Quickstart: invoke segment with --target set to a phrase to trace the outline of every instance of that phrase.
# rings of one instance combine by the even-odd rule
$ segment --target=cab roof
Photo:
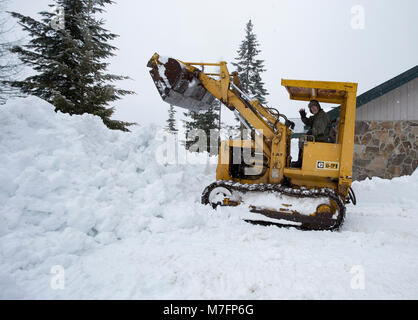
[[[357,83],[343,82],[312,81],[302,80],[296,80],[282,79],[281,84],[288,90],[291,99],[305,101],[316,100],[320,102],[340,104],[344,102],[347,97],[348,92],[357,92]]]

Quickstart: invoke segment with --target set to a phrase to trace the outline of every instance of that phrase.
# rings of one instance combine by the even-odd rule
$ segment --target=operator
[[[328,115],[321,107],[317,100],[311,100],[308,105],[309,109],[313,116],[307,118],[305,110],[303,108],[299,110],[301,117],[302,122],[307,126],[311,128],[307,133],[307,135],[313,135],[316,142],[329,142],[330,130],[330,120]]]
[[[331,123],[328,115],[321,107],[317,100],[311,100],[308,105],[308,107],[313,116],[306,118],[306,112],[303,108],[299,110],[300,116],[303,123],[310,128],[306,135],[313,136],[316,142],[329,142],[330,136],[330,131]],[[299,141],[299,153],[297,162],[291,162],[291,167],[296,167],[300,168],[302,164],[302,159],[303,149],[305,137],[301,137]]]

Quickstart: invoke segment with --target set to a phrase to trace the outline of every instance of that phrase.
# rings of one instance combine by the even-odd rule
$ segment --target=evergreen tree
[[[250,19],[246,26],[245,33],[245,39],[242,41],[238,51],[238,57],[234,59],[238,62],[232,63],[236,68],[243,90],[253,99],[257,99],[262,104],[267,104],[266,97],[268,95],[267,91],[264,87],[260,74],[265,71],[264,66],[264,60],[256,59],[257,55],[262,51],[258,49],[259,44],[253,31],[253,25]]]
[[[199,137],[195,135],[196,130],[203,130],[205,134],[207,139],[206,144],[206,151],[212,154],[217,154],[218,146],[218,134],[215,135],[217,137],[211,136],[211,129],[213,134],[219,130],[219,101],[215,100],[209,108],[205,111],[198,112],[190,111],[183,114],[192,120],[184,121],[186,130],[186,136],[185,147],[189,150],[191,146],[195,145],[198,141]]]
[[[233,62],[232,65],[236,67],[236,71],[241,85],[241,89],[250,96],[251,99],[256,99],[262,104],[268,104],[265,97],[268,95],[267,91],[264,87],[264,83],[262,82],[260,74],[265,71],[263,63],[265,61],[255,58],[262,51],[258,49],[259,44],[253,31],[253,25],[250,19],[246,26],[245,33],[245,39],[242,41],[238,51],[238,57],[234,59],[238,62]],[[248,138],[244,133],[244,126],[235,116],[235,120],[240,124],[238,126],[232,129],[232,131],[240,130],[240,137],[238,137],[233,133],[234,138],[248,139]]]
[[[79,114],[88,113],[100,116],[109,128],[127,131],[126,126],[133,124],[109,119],[114,112],[114,107],[108,107],[109,103],[115,101],[128,94],[133,94],[133,92],[116,88],[113,82],[125,79],[129,77],[105,73],[108,65],[104,60],[114,55],[117,48],[107,43],[118,36],[103,28],[104,21],[95,17],[104,11],[104,5],[113,4],[113,0],[56,0],[56,6],[58,13],[44,11],[39,13],[43,18],[39,21],[15,12],[11,13],[23,28],[32,38],[27,45],[13,47],[12,52],[17,53],[23,63],[32,67],[38,73],[21,81],[14,81],[9,83],[14,87],[20,88],[23,93],[37,96],[49,102],[55,106],[55,110],[71,114]]]
[[[21,65],[10,52],[10,48],[16,45],[16,41],[10,40],[13,28],[9,24],[9,17],[6,13],[7,0],[0,0],[0,104],[4,104],[7,100],[10,97],[18,95],[18,89],[10,87],[7,82],[15,78],[21,69]]]
[[[169,112],[169,117],[167,121],[167,125],[166,130],[171,133],[175,133],[178,131],[176,127],[175,113],[177,113],[172,105],[170,105]]]

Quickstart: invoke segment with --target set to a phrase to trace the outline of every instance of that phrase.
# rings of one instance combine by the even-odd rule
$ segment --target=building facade
[[[418,166],[418,66],[415,67],[388,81],[368,91],[357,98],[356,122],[353,169],[353,180],[361,180],[375,176],[389,179],[400,176],[412,174]],[[339,113],[339,107],[329,112],[330,118],[335,119]]]

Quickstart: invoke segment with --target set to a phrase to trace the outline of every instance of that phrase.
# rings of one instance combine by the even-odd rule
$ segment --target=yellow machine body
[[[290,178],[293,183],[297,185],[304,185],[310,187],[328,187],[335,188],[341,196],[347,196],[352,180],[352,171],[354,140],[357,87],[357,83],[292,80],[282,80],[282,84],[288,91],[291,99],[296,100],[309,101],[314,99],[320,102],[337,104],[341,106],[340,111],[336,143],[325,143],[305,141],[302,165],[302,169],[290,168],[284,169],[284,175]]]
[[[357,84],[348,82],[331,82],[282,79],[282,84],[288,92],[290,99],[302,101],[316,100],[320,102],[340,105],[340,112],[337,137],[335,143],[327,143],[304,140],[302,168],[292,168],[290,155],[292,128],[285,116],[285,123],[278,121],[279,117],[268,108],[263,106],[256,100],[251,100],[240,89],[237,73],[230,74],[226,66],[226,62],[214,63],[189,63],[173,59],[162,62],[158,54],[154,54],[148,64],[152,69],[150,73],[163,99],[168,103],[195,110],[205,108],[205,102],[210,104],[211,98],[216,98],[232,111],[236,111],[257,133],[248,140],[232,140],[222,141],[219,148],[219,156],[216,177],[217,181],[228,181],[244,185],[271,186],[285,183],[293,188],[312,189],[328,188],[334,190],[335,194],[345,203],[352,181],[352,170]],[[335,212],[337,197],[329,203],[319,206],[311,216],[317,216],[328,210]],[[219,67],[219,73],[204,73],[195,66],[206,66]],[[240,154],[252,155],[246,161],[240,158]],[[230,197],[225,197],[224,204],[232,203]],[[273,216],[268,210],[261,214]],[[286,210],[282,210],[281,214],[289,215]],[[186,86],[187,81],[194,84]],[[239,159],[234,159],[237,153]]]
[[[282,80],[282,84],[290,92],[290,99],[309,101],[314,99],[321,102],[340,104],[341,108],[337,139],[336,143],[325,143],[305,140],[302,164],[302,168],[290,168],[290,137],[292,133],[289,128],[281,124],[277,124],[279,133],[266,140],[267,148],[263,149],[268,153],[269,162],[268,169],[265,174],[256,179],[241,179],[230,175],[230,159],[229,148],[233,147],[256,148],[253,140],[241,141],[231,140],[222,142],[220,148],[216,180],[230,180],[246,184],[273,183],[280,183],[284,176],[289,179],[293,185],[311,187],[323,187],[336,189],[340,195],[346,197],[352,181],[352,171],[356,100],[357,83],[351,83],[311,81],[288,80]],[[262,122],[249,112],[246,118],[251,123]],[[265,126],[260,124],[259,129],[264,132]],[[274,175],[274,170],[278,170],[278,174]]]

